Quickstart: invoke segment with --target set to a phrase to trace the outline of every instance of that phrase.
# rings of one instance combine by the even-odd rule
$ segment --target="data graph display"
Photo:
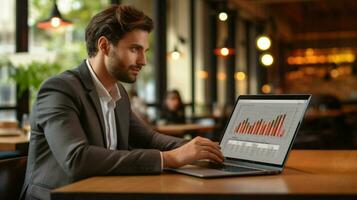
[[[252,134],[256,135],[269,136],[282,137],[284,134],[284,121],[286,117],[286,114],[281,114],[283,115],[278,115],[274,120],[268,121],[261,119],[257,121],[252,122],[247,118],[243,121],[239,122],[237,126],[235,127],[234,132],[237,134]]]
[[[256,100],[252,101],[248,100],[240,100],[237,104],[228,124],[221,142],[221,146],[224,156],[234,158],[263,162],[267,162],[273,164],[282,164],[283,161],[293,139],[295,133],[307,107],[307,101],[303,100]]]

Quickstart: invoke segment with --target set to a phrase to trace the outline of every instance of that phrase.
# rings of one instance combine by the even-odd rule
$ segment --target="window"
[[[16,120],[16,112],[15,108],[16,104],[16,83],[9,80],[9,68],[5,59],[8,58],[8,54],[15,52],[15,1],[6,1],[2,0],[0,10],[0,54],[2,58],[0,60],[0,120]]]

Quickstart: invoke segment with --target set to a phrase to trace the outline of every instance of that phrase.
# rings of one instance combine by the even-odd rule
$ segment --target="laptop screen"
[[[272,164],[278,165],[282,165],[294,139],[295,134],[307,108],[310,95],[301,95],[301,99],[294,95],[271,95],[264,98],[264,95],[258,95],[258,98],[251,98],[247,95],[239,98],[227,126],[223,137],[220,144],[225,157]]]

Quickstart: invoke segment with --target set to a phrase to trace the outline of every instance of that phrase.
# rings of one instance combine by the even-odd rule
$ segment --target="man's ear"
[[[98,51],[102,52],[104,55],[108,55],[109,54],[110,44],[111,44],[108,39],[104,36],[101,36],[98,40],[97,44],[98,48]]]

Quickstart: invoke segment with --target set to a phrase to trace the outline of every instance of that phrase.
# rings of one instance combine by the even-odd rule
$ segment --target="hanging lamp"
[[[69,26],[72,25],[72,22],[63,18],[61,15],[61,13],[59,12],[57,4],[55,0],[54,3],[50,17],[48,19],[41,21],[40,20],[37,24],[37,27],[41,29],[52,29]]]
[[[181,55],[181,53],[178,49],[176,44],[174,48],[174,49],[171,53],[171,57],[173,60],[177,60],[180,59]]]

